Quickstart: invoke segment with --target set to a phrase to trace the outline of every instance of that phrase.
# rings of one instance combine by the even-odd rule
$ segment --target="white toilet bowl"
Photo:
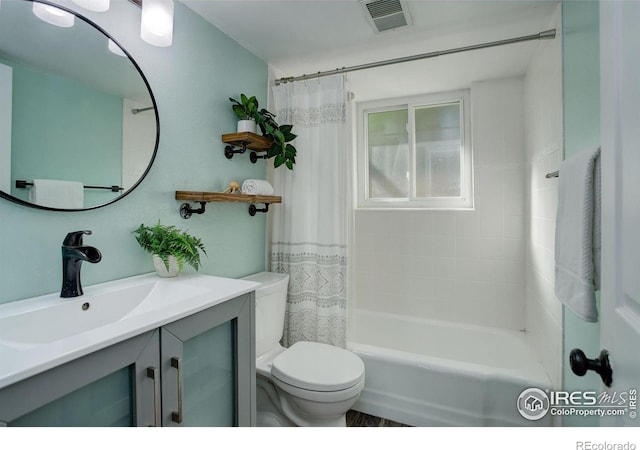
[[[298,342],[287,349],[280,347],[257,361],[257,368],[258,387],[265,390],[268,398],[287,420],[298,426],[345,426],[345,414],[357,400],[364,386],[364,365],[360,358],[346,350],[329,345],[311,342]],[[258,404],[259,414],[262,405]]]
[[[245,278],[264,284],[256,290],[256,341],[257,409],[259,426],[346,426],[345,414],[357,400],[364,386],[364,364],[358,356],[347,350],[326,344],[311,342],[298,342],[286,349],[277,342],[282,338],[288,275],[262,272]]]

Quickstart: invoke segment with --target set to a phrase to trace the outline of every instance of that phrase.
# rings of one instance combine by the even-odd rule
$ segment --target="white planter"
[[[257,129],[257,126],[255,121],[251,119],[249,120],[239,120],[237,123],[237,131],[238,133],[243,132],[247,132],[256,133]]]
[[[169,256],[169,271],[160,257],[154,254],[152,256],[152,260],[157,274],[161,277],[175,277],[180,273],[178,262],[174,256]]]

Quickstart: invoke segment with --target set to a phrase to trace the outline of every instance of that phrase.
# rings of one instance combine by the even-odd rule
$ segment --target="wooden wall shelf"
[[[205,204],[208,202],[239,202],[250,203],[249,209],[249,213],[252,217],[258,212],[268,212],[269,203],[282,203],[282,197],[278,196],[255,195],[222,193],[212,192],[188,191],[175,191],[175,200],[183,200],[195,202],[199,202],[201,206],[199,209],[192,209],[188,203],[182,204],[180,210],[181,216],[186,219],[190,218],[193,213],[200,214],[205,213]],[[258,209],[254,204],[265,204],[265,208]]]
[[[228,144],[225,148],[224,154],[229,160],[236,154],[240,154],[245,153],[247,149],[253,150],[250,156],[251,163],[255,163],[259,159],[266,159],[267,155],[261,156],[257,156],[256,152],[263,152],[268,150],[272,143],[269,139],[261,135],[249,132],[243,132],[239,133],[222,134],[222,142]]]
[[[282,203],[282,197],[278,196],[252,195],[233,193],[235,194],[210,192],[186,191],[176,191],[175,196],[176,200],[185,200],[201,202],[234,202],[257,203]]]
[[[250,150],[263,151],[267,150],[271,146],[271,141],[264,136],[249,132],[242,132],[240,133],[231,133],[222,135],[222,142],[240,147],[244,145]]]

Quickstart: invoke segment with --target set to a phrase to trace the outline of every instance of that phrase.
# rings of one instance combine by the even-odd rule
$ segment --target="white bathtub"
[[[551,426],[549,415],[537,421],[525,420],[517,410],[517,398],[527,388],[551,389],[549,378],[528,344],[525,333],[415,319],[373,312],[355,311],[351,318],[348,348],[360,356],[365,364],[365,388],[353,409],[414,426]]]

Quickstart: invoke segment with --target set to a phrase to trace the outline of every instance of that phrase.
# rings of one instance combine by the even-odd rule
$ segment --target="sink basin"
[[[145,300],[153,290],[156,284],[153,280],[139,284],[94,295],[85,295],[71,299],[61,299],[55,293],[38,299],[46,306],[41,308],[27,311],[0,319],[0,340],[24,343],[47,343],[55,341],[112,323],[121,319],[131,312]],[[46,299],[51,301],[46,305]]]
[[[109,325],[114,325],[120,321],[174,306],[186,300],[206,294],[216,287],[212,280],[225,280],[214,277],[185,275],[174,279],[163,279],[156,276],[144,276],[110,282],[86,288],[83,296],[65,300],[56,293],[1,306],[8,308],[15,306],[20,310],[3,314],[4,309],[0,306],[0,340],[7,343],[36,344],[50,343]]]
[[[59,292],[0,305],[0,388],[50,368],[162,326],[254,290],[258,284],[248,281],[185,273],[175,278],[161,278],[152,273],[85,287],[83,296],[70,299],[59,298]]]

